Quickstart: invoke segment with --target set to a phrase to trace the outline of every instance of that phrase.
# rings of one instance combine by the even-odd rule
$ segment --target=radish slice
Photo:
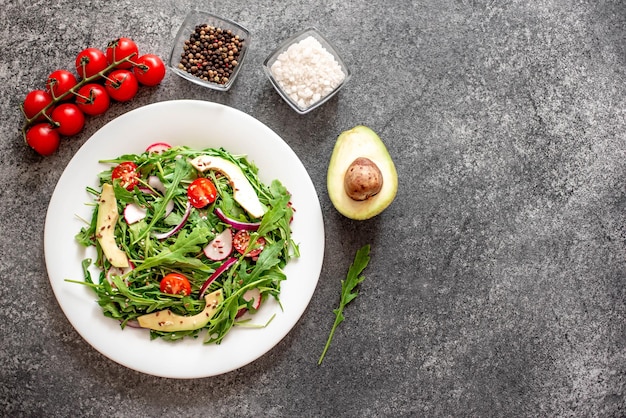
[[[257,288],[253,288],[246,291],[243,295],[243,299],[247,302],[252,300],[252,308],[256,310],[259,309],[261,302],[261,291]],[[236,317],[239,318],[248,311],[248,308],[242,308],[237,312]]]
[[[215,209],[215,213],[219,219],[226,223],[230,225],[235,229],[240,230],[257,231],[260,225],[260,222],[244,222],[228,217],[219,207]]]
[[[130,203],[125,207],[124,212],[124,218],[127,224],[131,225],[145,218],[147,213],[147,210],[136,203]]]
[[[165,239],[173,235],[179,231],[183,226],[187,220],[191,212],[192,207],[188,202],[187,205],[186,210],[179,224],[169,231],[162,233],[153,235],[155,238],[160,240]]]
[[[127,273],[133,270],[134,266],[131,261],[130,263],[129,261],[129,266],[123,268],[111,266],[107,271],[105,276],[107,281],[112,285],[114,285],[112,278],[114,276],[122,276]],[[128,284],[126,281],[124,283]]]
[[[171,145],[167,143],[163,142],[156,142],[158,143],[154,143],[147,147],[146,151],[149,153],[155,153],[160,154],[165,151],[171,148]]]
[[[165,211],[164,216],[165,219],[168,215],[172,213],[175,207],[175,204],[173,200],[171,200],[167,202]]]
[[[216,236],[203,250],[204,254],[210,259],[216,261],[220,261],[224,259],[230,255],[232,251],[232,231],[230,228],[226,228],[223,232]]]
[[[234,257],[230,257],[232,258],[227,259],[223,264],[218,267],[215,271],[204,283],[200,288],[199,299],[202,299],[206,290],[208,289],[209,285],[225,271],[233,265],[238,259]]]
[[[158,176],[149,176],[148,180],[148,184],[154,189],[160,192],[160,193],[164,194],[166,193],[166,189],[164,185]]]

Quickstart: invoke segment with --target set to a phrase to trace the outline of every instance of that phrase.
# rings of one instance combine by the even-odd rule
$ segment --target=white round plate
[[[72,325],[89,344],[115,362],[143,373],[170,378],[201,378],[229,372],[250,363],[272,349],[295,325],[305,310],[315,290],[322,267],[324,248],[324,230],[320,204],[311,179],[297,155],[277,134],[253,117],[229,107],[209,102],[182,100],[156,103],[129,112],[113,120],[98,131],[85,143],[71,160],[61,176],[50,201],[45,224],[44,240],[45,258],[50,282],[59,304]],[[163,141],[173,145],[186,145],[195,149],[222,147],[234,154],[244,154],[258,166],[260,179],[267,184],[274,179],[280,180],[292,194],[292,202],[296,211],[292,225],[294,241],[299,245],[301,257],[290,260],[285,269],[287,280],[281,283],[280,306],[270,298],[252,318],[253,324],[264,324],[275,314],[268,326],[260,328],[234,327],[219,345],[203,345],[204,332],[197,340],[189,338],[176,342],[150,339],[148,330],[127,328],[122,330],[116,321],[105,317],[96,301],[95,293],[86,286],[65,281],[84,279],[81,264],[85,258],[95,258],[95,250],[82,247],[74,237],[91,217],[93,207],[86,204],[94,199],[86,191],[86,186],[98,187],[97,174],[108,167],[98,161],[132,153],[142,153],[151,143]]]

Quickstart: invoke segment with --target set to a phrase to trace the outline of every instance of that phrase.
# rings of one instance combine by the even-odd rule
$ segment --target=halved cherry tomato
[[[139,57],[135,62],[133,70],[140,84],[147,86],[157,86],[163,79],[166,72],[165,66],[160,57],[154,54],[146,54]]]
[[[244,253],[248,247],[250,243],[251,238],[250,233],[246,230],[238,230],[233,237],[233,246],[240,254],[244,254],[248,257],[257,257],[262,251],[266,243],[265,239],[262,237],[258,237],[252,249],[248,253]]]
[[[59,126],[56,128],[59,134],[66,136],[70,136],[78,134],[83,128],[85,124],[85,117],[83,113],[75,104],[69,103],[62,103],[53,110],[51,117]]]
[[[50,155],[58,149],[60,142],[60,137],[57,131],[48,123],[40,123],[30,127],[26,133],[26,140],[29,146],[41,155],[46,156]]]
[[[104,113],[110,107],[110,99],[106,90],[102,85],[94,83],[89,83],[80,88],[77,93],[76,103],[80,110],[89,115],[94,116]]]
[[[126,161],[117,165],[112,171],[112,180],[118,179],[120,181],[120,185],[128,190],[132,190],[139,182],[139,174],[137,170],[137,166],[134,162],[130,161]]]
[[[107,46],[106,53],[106,58],[109,65],[128,57],[132,59],[137,58],[138,52],[138,48],[135,42],[128,38],[122,37],[110,42]],[[127,61],[117,65],[117,68],[124,69],[130,69],[133,64]]]
[[[106,76],[105,88],[110,97],[116,101],[123,102],[131,100],[137,93],[139,87],[135,74],[128,70],[121,69],[115,70]]]
[[[184,275],[177,273],[170,273],[163,277],[160,283],[160,291],[163,293],[179,295],[188,296],[191,294],[191,286],[189,281]]]
[[[51,95],[45,91],[41,90],[34,90],[29,92],[25,98],[23,104],[23,108],[26,118],[31,119],[41,111],[53,101],[53,99]],[[45,116],[42,114],[36,120],[45,120]],[[53,109],[48,109],[45,113],[49,114]]]
[[[209,178],[201,177],[193,181],[188,188],[187,192],[189,200],[192,206],[199,209],[204,207],[215,201],[217,197],[217,191],[215,186]]]
[[[46,91],[51,94],[52,97],[57,98],[61,96],[76,86],[77,80],[75,76],[70,72],[66,70],[56,70],[49,75],[46,84]],[[67,100],[73,99],[73,94],[69,94],[62,99]]]

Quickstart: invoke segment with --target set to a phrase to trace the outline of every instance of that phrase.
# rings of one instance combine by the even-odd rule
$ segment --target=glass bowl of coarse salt
[[[320,106],[331,98],[344,86],[351,76],[350,71],[334,47],[314,28],[309,28],[294,35],[279,45],[268,57],[263,64],[264,70],[270,81],[282,98],[299,114],[304,114]]]

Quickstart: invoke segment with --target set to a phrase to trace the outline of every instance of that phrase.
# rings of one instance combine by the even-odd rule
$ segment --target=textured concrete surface
[[[101,416],[124,417],[173,416],[416,416],[529,417],[533,416],[617,417],[626,415],[626,7],[622,1],[420,1],[208,2],[154,0],[76,2],[59,0],[48,2],[0,1],[0,197],[0,310],[0,416]],[[93,132],[122,113],[152,102],[186,98],[214,101],[245,111],[271,127],[291,145],[309,171],[319,194],[326,226],[325,260],[319,284],[307,311],[292,332],[269,353],[246,367],[219,377],[194,380],[169,380],[136,373],[107,359],[82,340],[64,316],[51,291],[44,264],[43,243],[44,216],[53,189],[67,162]],[[228,94],[206,91],[169,73],[160,87],[142,90],[133,102],[114,105],[105,115],[89,119],[84,133],[64,142],[58,154],[41,159],[21,143],[19,103],[30,89],[39,88],[52,69],[71,68],[76,53],[87,46],[102,47],[117,36],[131,36],[144,50],[166,57],[173,37],[186,12],[195,7],[237,20],[253,32],[252,50],[238,82]],[[390,208],[378,217],[361,223],[343,218],[332,207],[325,188],[325,170],[337,134],[357,124],[369,125],[384,139],[399,171],[399,194]],[[342,51],[355,76],[342,93],[314,113],[298,117],[277,95],[262,73],[261,62],[278,42],[294,32],[314,24]],[[316,364],[332,322],[342,279],[357,248],[366,243],[372,244],[372,260],[358,298],[348,309],[323,366]]]

